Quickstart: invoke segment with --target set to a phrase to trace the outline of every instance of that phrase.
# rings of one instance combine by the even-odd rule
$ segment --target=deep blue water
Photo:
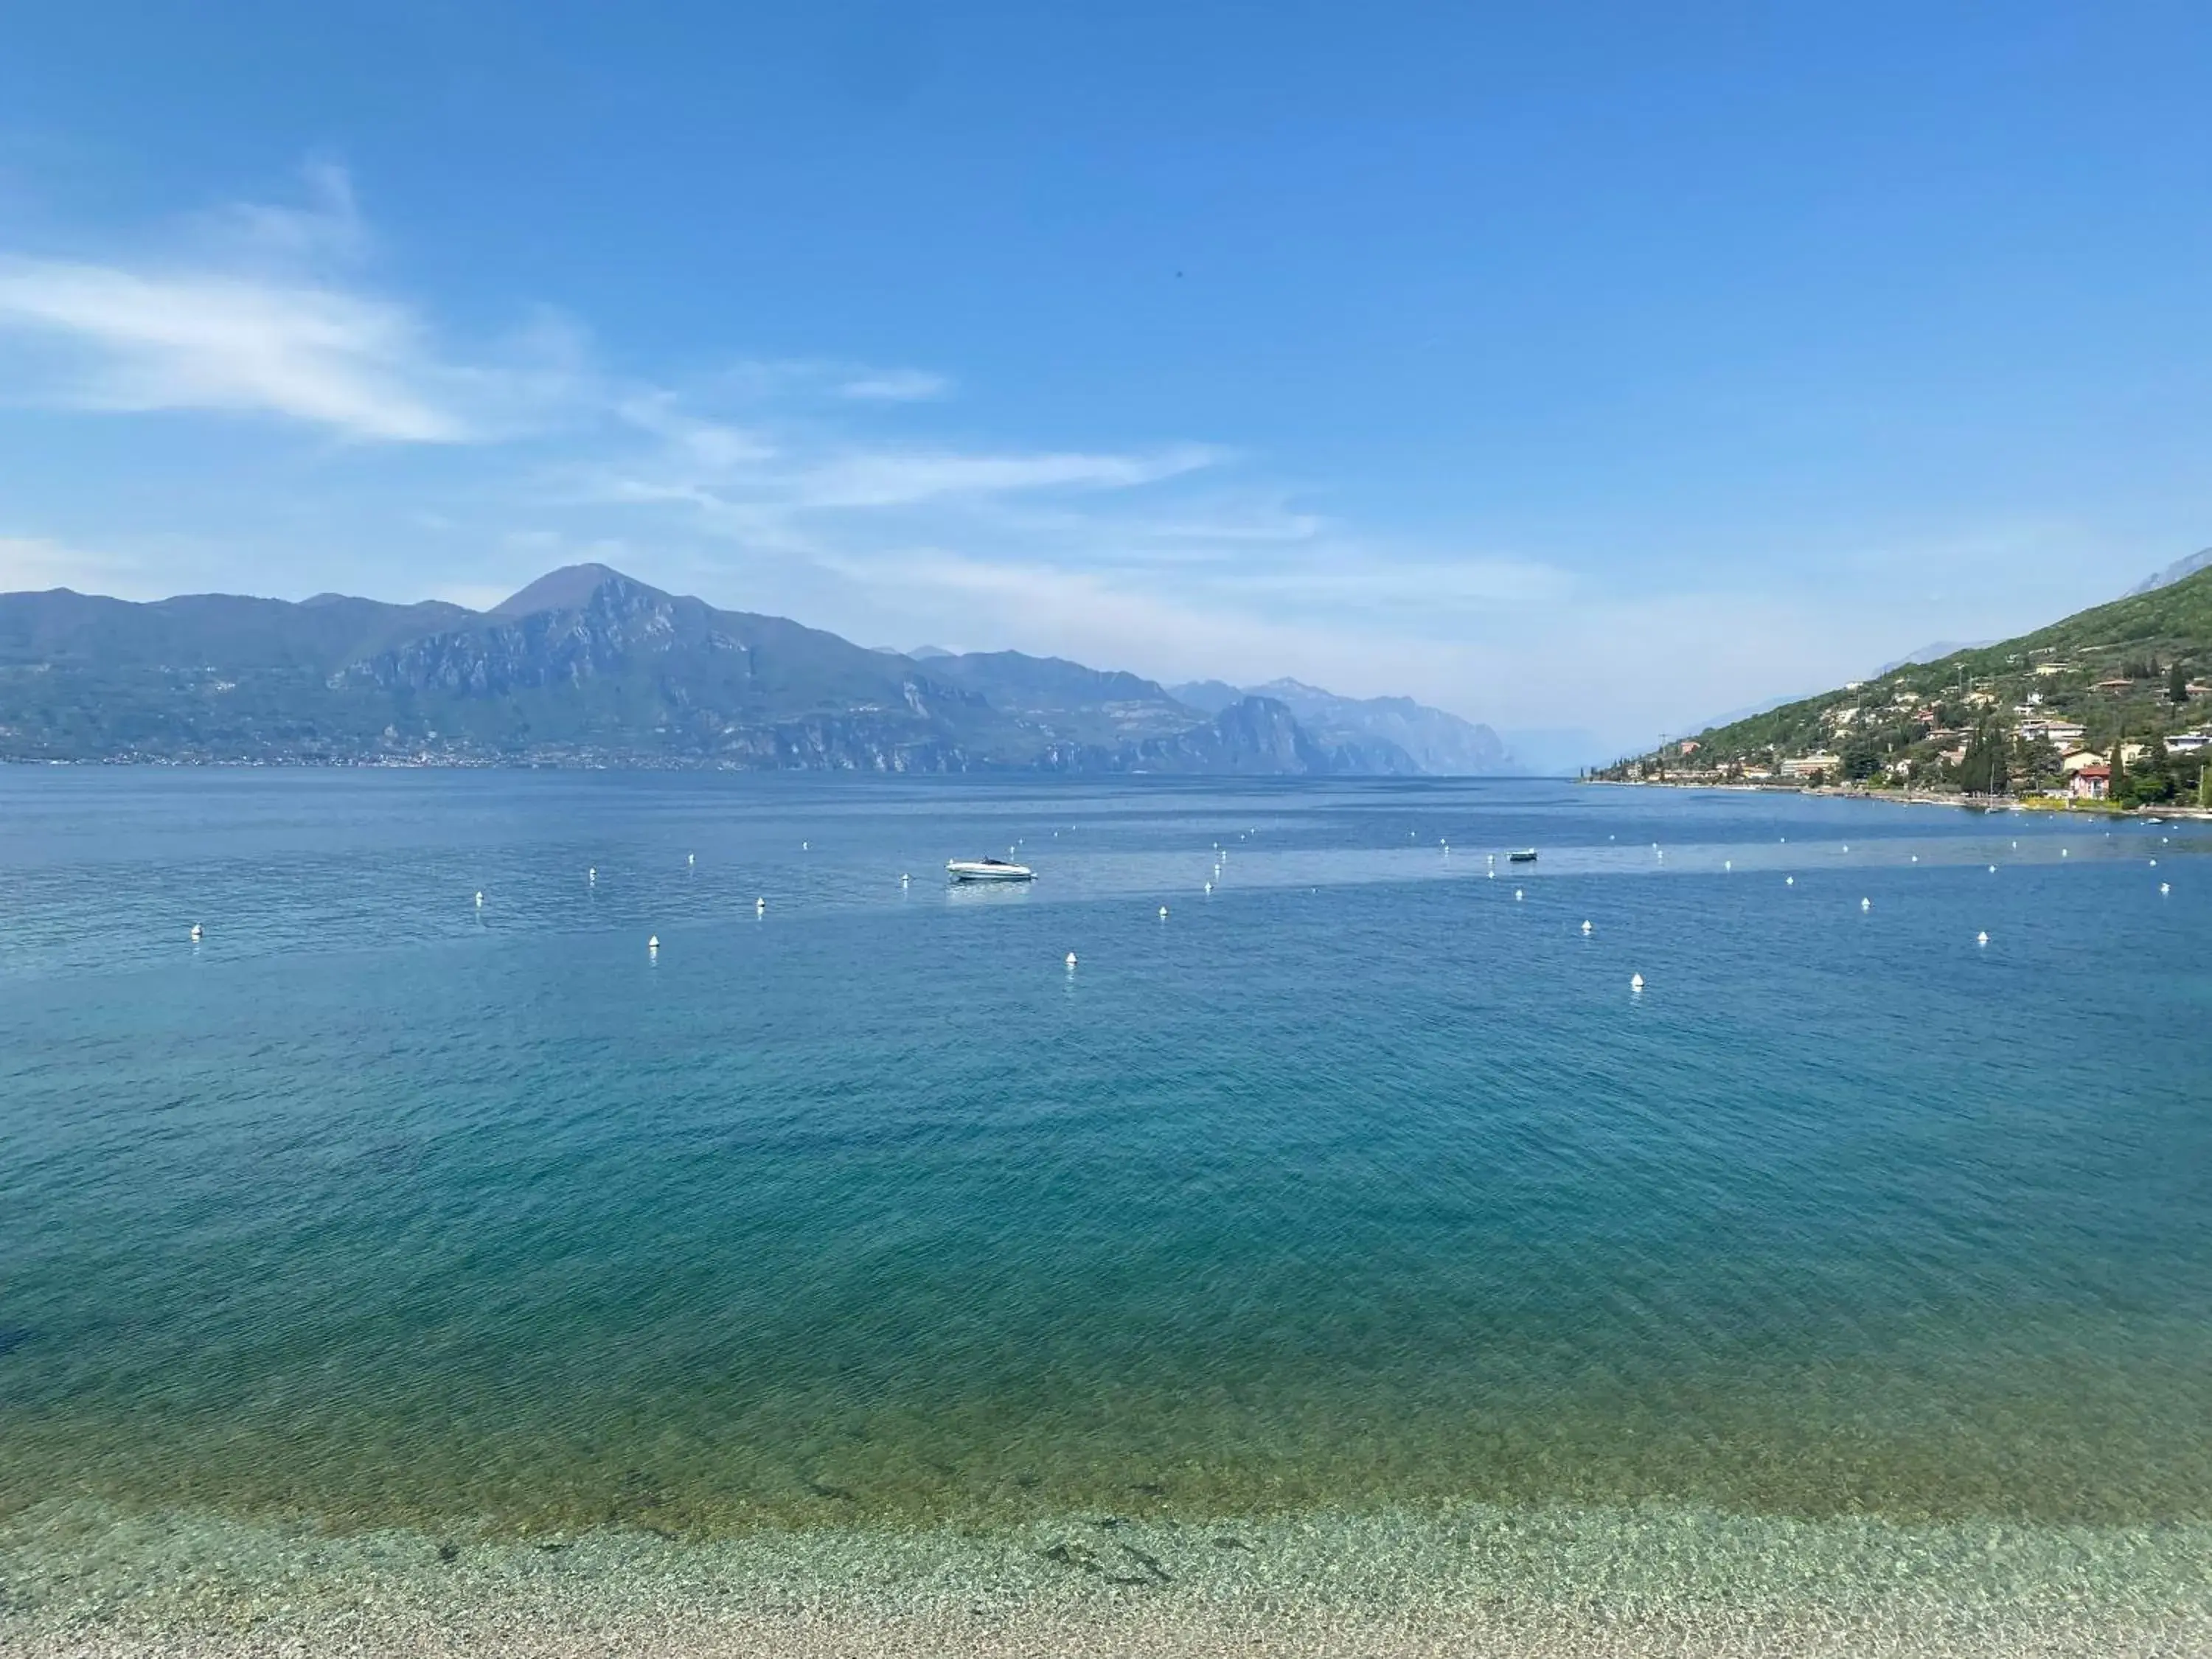
[[[1754,1512],[2146,1520],[2212,1516],[2212,834],[1829,800],[1533,783],[933,782],[671,775],[10,769],[0,775],[0,1505],[64,1494],[356,1521],[472,1517],[516,1526],[642,1519],[687,1534],[820,1517],[1010,1516],[1087,1504],[1199,1514],[1452,1498],[1687,1501]],[[943,860],[1017,848],[1042,873],[1031,890],[947,890]]]

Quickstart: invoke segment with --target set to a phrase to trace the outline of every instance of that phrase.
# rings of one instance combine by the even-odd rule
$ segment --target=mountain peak
[[[2148,593],[2173,584],[2203,569],[2212,567],[2212,547],[2177,561],[2160,572],[2148,578],[2130,591],[2130,597]]]
[[[560,568],[536,580],[486,613],[495,617],[514,618],[550,611],[580,610],[587,605],[594,594],[610,584],[643,586],[633,579],[604,564],[588,562]]]

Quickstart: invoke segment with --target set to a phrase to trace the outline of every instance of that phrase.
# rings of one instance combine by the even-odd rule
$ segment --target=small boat
[[[975,860],[949,860],[945,868],[954,882],[1023,882],[1034,879],[1035,872],[1027,866],[996,858],[987,858]]]
[[[1532,863],[1537,860],[1538,854],[1534,848],[1509,852],[1509,861],[1514,863]]]

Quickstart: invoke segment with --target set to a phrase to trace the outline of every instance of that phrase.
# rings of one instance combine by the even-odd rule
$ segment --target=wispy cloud
[[[279,415],[370,441],[441,443],[464,441],[472,434],[469,421],[425,384],[436,379],[417,321],[401,307],[332,289],[191,273],[144,274],[97,265],[8,258],[0,262],[0,330],[34,337],[48,347],[15,394],[94,410],[137,411],[199,410]]]
[[[949,497],[983,497],[1036,491],[1126,489],[1173,478],[1215,464],[1221,453],[1203,446],[1185,445],[1144,453],[1127,454],[1062,452],[969,453],[940,449],[858,449],[834,456],[788,480],[798,504],[818,507],[875,507],[915,504]]]
[[[839,403],[894,404],[941,401],[953,395],[957,383],[944,373],[908,366],[882,366],[827,357],[740,358],[698,380],[695,389],[711,398],[787,406],[812,403],[830,405]]]
[[[228,259],[250,256],[283,265],[358,261],[371,250],[372,238],[358,204],[349,173],[342,165],[326,158],[313,158],[298,169],[306,199],[298,204],[232,201],[199,216],[191,223],[214,258]]]
[[[544,313],[472,361],[445,354],[415,308],[364,287],[350,267],[368,244],[348,175],[327,162],[306,169],[308,200],[301,206],[234,203],[191,222],[185,250],[155,260],[121,261],[0,254],[0,343],[12,402],[117,412],[202,411],[282,417],[362,441],[424,444],[476,442],[529,428],[572,391],[582,367],[576,330]]]
[[[1229,456],[1217,447],[1185,443],[1128,452],[1024,448],[998,444],[925,443],[869,435],[848,422],[823,421],[817,410],[763,401],[753,386],[736,416],[715,411],[730,402],[726,385],[717,384],[721,400],[661,387],[632,387],[613,403],[616,437],[555,460],[544,471],[541,504],[556,508],[617,508],[672,514],[671,526],[794,554],[874,549],[906,544],[926,525],[986,535],[1022,512],[1095,528],[1101,498],[1120,498],[1218,467]]]
[[[779,447],[763,433],[743,426],[701,416],[688,410],[675,393],[661,389],[635,390],[618,397],[612,411],[620,422],[661,441],[664,480],[688,484],[726,477],[738,470],[763,465],[775,458]]]
[[[897,403],[938,400],[950,394],[952,384],[947,376],[925,371],[909,369],[861,373],[842,382],[837,388],[840,396],[852,400]]]

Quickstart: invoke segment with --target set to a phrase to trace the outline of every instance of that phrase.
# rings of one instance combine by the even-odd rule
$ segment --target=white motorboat
[[[1024,882],[1035,879],[1035,872],[1024,866],[994,858],[973,860],[949,860],[945,868],[954,882]]]

